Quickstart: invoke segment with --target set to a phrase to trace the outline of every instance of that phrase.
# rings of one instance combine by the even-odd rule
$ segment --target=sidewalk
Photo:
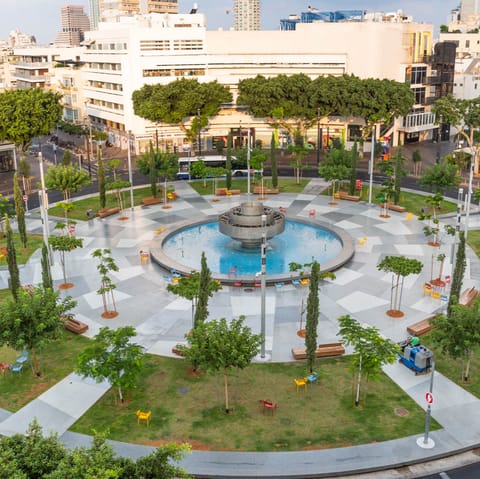
[[[336,280],[324,282],[320,290],[320,310],[319,327],[326,342],[337,341],[337,317],[349,313],[362,323],[378,327],[384,335],[395,341],[405,339],[407,326],[443,308],[441,301],[423,295],[422,285],[429,278],[432,249],[427,245],[422,230],[424,223],[393,211],[388,219],[380,218],[378,209],[363,203],[340,202],[339,206],[328,205],[329,198],[317,195],[318,179],[299,195],[285,194],[269,197],[264,204],[276,208],[281,205],[307,219],[312,208],[326,222],[346,230],[355,240],[366,237],[366,244],[356,245],[355,257],[336,273]],[[84,247],[69,254],[67,270],[75,287],[68,291],[78,303],[74,312],[77,318],[90,326],[86,336],[92,337],[104,326],[113,324],[101,318],[101,298],[96,294],[98,279],[95,264],[86,260],[94,249],[108,244],[121,269],[115,274],[117,304],[120,314],[116,325],[133,325],[137,331],[136,339],[149,353],[170,356],[172,346],[182,340],[191,323],[191,303],[166,292],[166,281],[156,264],[140,265],[138,250],[147,249],[159,227],[202,216],[210,217],[245,200],[245,196],[210,202],[211,197],[199,197],[186,182],[179,182],[176,189],[181,198],[168,211],[158,206],[128,210],[129,220],[120,222],[114,217],[77,223],[77,234],[84,239]],[[444,428],[430,434],[436,445],[431,449],[420,448],[415,441],[419,436],[352,447],[284,453],[249,453],[194,451],[182,460],[181,465],[190,473],[200,477],[296,478],[374,470],[430,460],[480,445],[480,401],[436,372],[432,415]],[[68,432],[69,426],[103,395],[109,386],[82,379],[72,374],[13,415],[0,411],[0,434],[10,435],[24,430],[35,416],[45,430],[59,432],[61,441],[72,447],[87,444],[92,438]],[[302,339],[296,335],[299,317],[292,313],[299,308],[302,292],[287,283],[280,291],[273,287],[267,289],[266,330],[267,357],[274,361],[292,361],[290,348],[302,346]],[[426,266],[420,275],[406,278],[402,302],[405,317],[393,320],[385,315],[390,299],[391,276],[380,273],[375,266],[385,254],[401,254],[421,259]],[[212,298],[209,307],[211,317],[235,317],[245,313],[247,323],[256,333],[260,323],[260,291],[247,292],[226,286]],[[385,368],[386,373],[422,407],[426,406],[424,399],[430,376],[416,376],[403,365],[396,363]],[[40,254],[36,254],[21,271],[22,280],[41,281]],[[150,453],[153,448],[116,442],[111,443],[119,454],[134,457]],[[463,288],[480,285],[470,272],[479,261],[470,254]],[[442,234],[443,245],[434,253],[446,253],[445,274],[449,274],[451,237]],[[41,233],[41,220],[34,214],[28,217],[29,231]],[[61,269],[57,262],[52,271],[55,283],[63,282]],[[0,270],[0,287],[6,287],[8,272]]]

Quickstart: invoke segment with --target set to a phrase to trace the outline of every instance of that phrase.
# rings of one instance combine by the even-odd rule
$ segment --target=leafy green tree
[[[307,300],[306,332],[305,340],[307,363],[311,374],[312,373],[316,357],[317,341],[317,333],[319,313],[319,297],[318,293],[319,283],[320,266],[318,262],[314,261],[311,268],[311,273],[309,287],[309,294]]]
[[[22,179],[22,183],[23,191],[28,194],[31,190],[30,183],[31,172],[31,168],[30,164],[26,159],[24,156],[20,159],[18,166],[17,174],[18,173]]]
[[[12,204],[7,197],[0,194],[0,231],[3,237],[5,236],[5,217],[12,218],[15,214],[15,210]]]
[[[99,148],[97,151],[97,180],[99,195],[99,202],[100,208],[106,208],[106,182],[104,162],[103,163],[101,151]]]
[[[9,287],[13,297],[16,300],[18,297],[18,291],[21,285],[20,280],[20,276],[17,262],[15,245],[14,243],[13,234],[8,216],[5,216],[6,232],[7,267],[8,266],[10,282]]]
[[[462,359],[462,377],[463,381],[468,381],[470,377],[471,362],[475,351],[480,344],[480,298],[475,299],[470,307],[453,303],[449,317],[441,314],[431,319],[431,324],[437,327],[432,332],[432,338],[439,346],[442,352],[447,354],[453,359]]]
[[[216,115],[221,105],[232,101],[232,95],[228,87],[220,84],[216,81],[201,83],[196,79],[182,79],[165,84],[146,85],[132,93],[134,113],[157,124],[162,123],[177,125],[192,142],[197,135],[199,130],[207,125],[209,118]]]
[[[433,195],[425,197],[425,201],[429,208],[427,211],[417,216],[420,221],[427,220],[428,224],[423,228],[424,233],[427,238],[433,236],[432,241],[428,243],[433,246],[440,246],[439,238],[439,234],[440,230],[439,224],[440,222],[437,213],[440,209],[443,198],[442,194],[438,192]]]
[[[18,182],[16,172],[13,179],[14,187],[14,199],[18,230],[23,248],[27,248],[27,237],[25,217],[25,211],[22,196]]]
[[[39,137],[47,135],[55,126],[62,116],[63,108],[60,102],[61,96],[60,94],[38,88],[29,88],[25,89],[16,89],[8,90],[0,94],[0,140],[5,140],[13,143],[24,151],[26,151],[31,142],[32,138]]]
[[[402,155],[402,149],[403,148],[399,147],[396,154],[394,158],[394,182],[393,191],[394,189],[393,198],[394,204],[398,204],[400,200],[401,186],[401,182],[402,178],[406,176],[407,172],[404,167],[405,161],[406,163],[407,158]]]
[[[226,164],[226,186],[228,190],[230,190],[232,186],[232,145],[233,141],[231,131],[228,135],[227,140]]]
[[[114,191],[115,197],[117,201],[118,206],[122,212],[124,208],[123,189],[130,187],[130,182],[121,179],[117,172],[118,167],[122,165],[122,161],[118,159],[113,159],[108,162],[108,166],[113,173],[113,180],[105,184],[106,190],[110,190]]]
[[[275,136],[273,132],[272,134],[270,146],[270,157],[272,176],[272,187],[277,189],[278,185],[278,167],[276,153],[276,147]]]
[[[359,156],[357,149],[357,142],[355,141],[351,151],[350,153],[351,157],[350,178],[349,190],[349,194],[351,195],[355,195],[356,191],[356,185],[357,167]]]
[[[49,252],[46,244],[43,242],[42,249],[41,265],[42,271],[42,285],[44,289],[48,288],[53,290],[53,281],[51,271],[51,267],[50,263]]]
[[[423,160],[421,153],[419,150],[415,150],[412,155],[412,161],[414,165],[414,176],[419,176],[421,164]]]
[[[60,261],[64,280],[63,286],[64,289],[71,287],[71,283],[67,283],[66,274],[66,269],[65,254],[75,249],[83,246],[83,239],[74,236],[68,232],[68,224],[59,221],[54,228],[62,232],[58,235],[53,235],[49,236],[49,243],[53,250],[59,252],[60,256]]]
[[[419,181],[420,185],[428,188],[433,192],[442,194],[446,189],[454,186],[458,186],[461,180],[457,173],[457,167],[444,161],[441,162],[441,163],[426,167],[424,172]]]
[[[128,326],[112,330],[106,327],[101,328],[99,333],[93,339],[93,343],[89,346],[79,355],[76,372],[84,377],[90,377],[99,382],[106,380],[117,390],[120,402],[124,403],[124,390],[134,388],[144,368],[144,348],[131,340],[136,336],[135,328]]]
[[[261,335],[253,334],[250,328],[244,325],[244,316],[233,320],[229,324],[225,318],[199,323],[193,330],[191,334],[186,336],[189,346],[183,348],[186,359],[194,365],[199,365],[210,373],[223,371],[225,398],[225,413],[230,413],[228,386],[228,373],[234,368],[241,370],[248,366],[259,351],[262,340]]]
[[[366,327],[361,326],[359,322],[348,315],[338,318],[340,329],[338,334],[342,339],[342,343],[353,346],[355,351],[353,355],[353,360],[355,391],[355,406],[359,406],[362,381],[366,384],[370,378],[374,379],[378,377],[382,370],[382,366],[386,364],[391,364],[395,362],[399,349],[398,345],[387,339],[383,338],[378,329],[372,326]]]
[[[319,173],[325,180],[330,182],[332,190],[332,198],[335,194],[335,187],[337,183],[350,177],[351,171],[351,159],[349,153],[342,144],[340,148],[333,148],[326,152],[325,160],[319,165]]]
[[[419,274],[423,268],[423,264],[418,260],[404,257],[405,256],[386,256],[377,266],[378,270],[394,274],[394,279],[393,283],[395,292],[392,298],[392,301],[390,313],[394,316],[403,315],[399,309],[399,298],[401,298],[403,287],[404,278],[412,274]]]
[[[102,295],[102,299],[104,310],[104,314],[108,316],[111,311],[109,309],[109,296],[112,303],[113,313],[117,313],[114,295],[114,290],[116,289],[116,285],[112,281],[109,275],[111,271],[117,272],[119,269],[111,255],[111,250],[106,248],[103,249],[97,249],[92,253],[92,257],[97,258],[99,261],[97,268],[101,276],[101,285],[97,292],[97,293]]]
[[[70,151],[68,150],[66,150],[62,156],[61,161],[61,165],[66,166],[71,166],[72,164],[72,155]]]
[[[287,149],[288,153],[290,154],[292,159],[289,165],[294,168],[296,181],[296,184],[300,184],[301,174],[305,167],[304,162],[305,157],[308,153],[308,152],[303,145],[289,145]]]
[[[64,299],[59,299],[59,292],[51,289],[44,289],[42,285],[29,290],[22,288],[17,289],[17,298],[9,300],[0,306],[0,345],[5,344],[16,350],[26,349],[31,353],[34,373],[39,377],[41,373],[37,355],[37,351],[46,343],[58,338],[59,332],[62,328],[62,317],[77,304],[69,296]]]
[[[456,253],[455,258],[455,266],[453,272],[450,293],[449,300],[447,308],[447,316],[450,317],[452,312],[452,307],[457,304],[460,296],[466,266],[465,243],[465,235],[464,231],[459,231],[459,242]]]
[[[79,191],[84,186],[91,184],[91,180],[87,172],[71,165],[61,164],[57,166],[51,166],[47,171],[45,175],[45,183],[48,189],[53,190],[59,190],[62,192],[65,202],[70,202],[71,193]]]
[[[209,312],[208,311],[208,300],[213,294],[213,292],[218,291],[221,287],[220,283],[212,279],[211,272],[207,264],[206,254],[202,251],[201,260],[201,267],[199,281],[198,299],[197,306],[195,310],[194,321],[194,328],[197,327],[200,322],[207,320]]]

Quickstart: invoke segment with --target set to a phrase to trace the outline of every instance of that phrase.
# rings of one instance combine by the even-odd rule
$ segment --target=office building
[[[100,21],[100,0],[89,0],[89,9],[90,25],[92,30],[96,30],[98,29],[98,25]]]
[[[84,33],[90,29],[90,19],[85,13],[82,6],[68,5],[61,7],[61,32],[57,34],[57,35],[53,43],[58,46],[79,46],[84,38]]]
[[[178,13],[178,0],[92,0],[98,2],[98,5],[100,21],[116,21],[122,16],[129,16],[137,14],[159,13],[164,14],[173,14]]]
[[[241,31],[249,31],[260,30],[260,0],[234,0],[234,30]]]

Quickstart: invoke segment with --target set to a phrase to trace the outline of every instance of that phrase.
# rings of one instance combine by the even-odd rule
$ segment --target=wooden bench
[[[65,329],[77,334],[81,334],[85,333],[88,329],[88,325],[80,321],[73,318],[68,318],[64,320],[64,325]]]
[[[317,358],[337,356],[343,355],[345,353],[345,349],[342,343],[328,343],[318,345],[317,349],[315,354]],[[306,352],[306,348],[305,347],[301,348],[292,348],[292,355],[296,360],[303,359],[307,358]]]
[[[415,336],[420,336],[425,334],[429,332],[435,328],[430,322],[431,318],[427,318],[425,319],[408,326],[407,331],[410,335]]]
[[[279,194],[279,189],[275,188],[263,188],[260,186],[255,186],[253,190],[253,193],[256,194]]]
[[[403,206],[392,204],[394,203],[388,203],[387,208],[389,210],[397,212],[406,212],[407,210],[407,208]],[[385,204],[384,203],[380,203],[380,205],[383,209],[385,206]]]
[[[218,196],[225,196],[227,193],[228,189],[226,188],[217,188],[215,191],[215,195]]]
[[[237,195],[241,194],[241,190],[239,189],[230,189],[232,190],[227,190],[227,195]]]
[[[116,214],[120,212],[120,208],[118,207],[112,207],[110,208],[105,208],[98,211],[97,216],[101,218],[105,218],[105,217]]]
[[[338,192],[338,198],[344,200],[352,201],[356,202],[360,201],[360,196],[356,195],[350,195],[345,192]]]
[[[142,204],[145,206],[147,206],[162,203],[163,201],[161,198],[149,197],[142,199]]]
[[[473,302],[480,294],[480,290],[476,290],[474,287],[464,290],[461,294],[459,300],[459,304],[469,307],[471,306]]]

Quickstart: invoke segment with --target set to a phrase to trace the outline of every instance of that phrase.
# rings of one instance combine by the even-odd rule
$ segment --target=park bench
[[[104,208],[98,211],[97,216],[101,218],[104,218],[108,216],[116,214],[120,212],[120,208],[118,207],[111,207],[109,208]]]
[[[387,208],[389,210],[402,213],[407,211],[407,208],[403,206],[392,204],[394,203],[388,203]],[[385,206],[385,204],[384,203],[380,203],[380,205],[383,209]]]
[[[232,190],[227,190],[227,195],[238,195],[242,192],[241,191],[240,189],[230,189]]]
[[[85,333],[88,329],[88,325],[80,321],[70,317],[69,317],[64,320],[64,326],[67,330],[77,334],[81,334]]]
[[[476,290],[474,287],[464,290],[461,294],[459,300],[459,304],[469,307],[470,307],[473,302],[480,294],[480,290]]]
[[[148,206],[156,204],[162,203],[162,198],[148,197],[142,199],[142,203],[144,206]]]
[[[360,201],[360,196],[356,195],[350,195],[345,192],[338,192],[338,195],[339,199],[357,202]]]
[[[423,320],[422,320],[410,325],[407,327],[407,331],[410,335],[415,336],[417,337],[425,334],[429,332],[435,328],[436,327],[429,322],[431,318],[427,318]]]
[[[279,194],[279,189],[275,188],[263,188],[260,186],[255,186],[253,190],[253,193],[256,194]]]
[[[343,355],[345,353],[345,349],[342,343],[329,343],[318,345],[315,353],[317,358],[337,356]],[[296,360],[305,359],[307,358],[306,353],[306,348],[305,347],[301,348],[292,348],[292,355]]]
[[[215,195],[220,196],[225,196],[227,193],[228,189],[226,188],[217,188],[215,191]]]

